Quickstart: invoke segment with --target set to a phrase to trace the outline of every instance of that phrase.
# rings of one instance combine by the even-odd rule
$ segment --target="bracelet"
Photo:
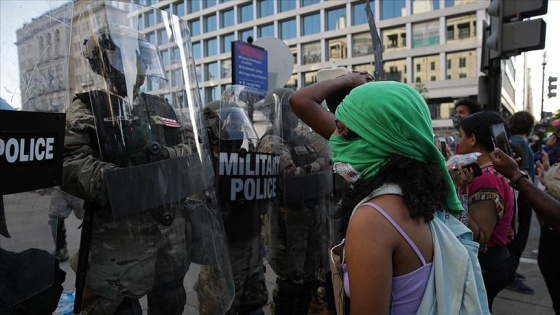
[[[510,183],[509,183],[512,188],[517,190],[517,185],[520,179],[524,177],[527,179],[529,179],[528,175],[520,171],[520,172],[513,177],[510,181]]]

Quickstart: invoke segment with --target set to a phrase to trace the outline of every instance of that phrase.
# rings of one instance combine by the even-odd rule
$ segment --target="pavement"
[[[0,238],[0,245],[4,248],[15,251],[32,247],[44,249],[51,252],[54,248],[47,215],[51,195],[38,196],[34,191],[4,196],[4,202],[8,229],[12,235],[11,239]],[[549,315],[554,314],[546,287],[539,270],[535,256],[531,251],[538,248],[539,228],[536,218],[533,216],[532,224],[529,239],[519,267],[518,272],[526,276],[526,283],[536,291],[534,295],[523,294],[505,288],[495,300],[493,314],[524,315],[528,314]],[[192,264],[185,280],[185,285],[187,289],[187,304],[184,314],[197,315],[197,297],[192,288],[198,274],[199,267]],[[80,232],[79,226],[81,222],[72,214],[66,221],[68,248],[71,254],[77,252],[79,244]],[[70,268],[68,262],[62,262],[61,267],[67,273],[64,285],[65,290],[74,290],[75,274]],[[266,280],[269,292],[269,303],[265,308],[265,314],[270,314],[271,293],[274,286],[275,276],[271,268],[267,268]],[[146,307],[145,299],[140,302]]]

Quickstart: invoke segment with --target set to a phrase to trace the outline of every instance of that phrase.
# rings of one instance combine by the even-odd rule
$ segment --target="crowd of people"
[[[517,270],[527,242],[533,210],[542,226],[537,259],[556,313],[560,313],[559,254],[555,244],[560,240],[560,165],[558,129],[536,153],[527,140],[535,123],[533,115],[521,110],[507,121],[497,112],[486,111],[470,97],[455,101],[453,123],[458,133],[457,145],[443,152],[435,140],[429,108],[424,98],[412,87],[401,82],[377,81],[367,72],[353,72],[312,84],[297,91],[285,87],[259,94],[267,111],[266,131],[258,135],[234,93],[204,105],[200,112],[190,112],[191,117],[201,116],[186,124],[167,99],[144,92],[148,80],[165,80],[164,67],[154,44],[125,26],[112,26],[97,30],[84,39],[81,55],[102,88],[76,94],[66,113],[67,124],[61,185],[53,189],[48,217],[55,246],[53,255],[60,263],[69,260],[81,286],[78,298],[83,314],[143,314],[142,298],[146,298],[148,314],[183,314],[187,303],[186,276],[193,264],[201,265],[194,287],[200,314],[262,315],[269,299],[265,276],[267,262],[276,276],[271,309],[273,315],[307,314],[319,304],[325,314],[335,314],[335,305],[344,304],[344,314],[369,314],[374,311],[386,314],[490,314],[497,294],[507,287],[529,295],[534,293]],[[83,223],[84,232],[78,253],[68,253],[64,220],[73,212]],[[515,154],[508,155],[499,148],[491,126],[503,126]],[[340,264],[332,268],[332,247],[343,247]],[[453,156],[470,156],[475,164],[448,163]],[[336,280],[343,284],[339,293],[332,289]]]

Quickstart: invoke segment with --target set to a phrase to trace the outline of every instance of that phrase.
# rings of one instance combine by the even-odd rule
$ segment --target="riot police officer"
[[[292,113],[288,100],[289,95],[294,92],[290,89],[277,89],[268,93],[265,99],[265,106],[275,102],[279,104],[272,114],[271,120],[282,125],[279,134],[267,131],[260,141],[258,147],[258,151],[267,152],[277,147],[280,152],[281,183],[280,188],[280,207],[271,209],[267,220],[270,236],[270,247],[267,253],[267,259],[277,275],[276,286],[273,292],[273,314],[307,314],[316,285],[317,273],[327,249],[323,245],[326,209],[330,203],[330,194],[332,190],[332,173],[330,169],[330,153],[327,142],[308,128],[300,124],[298,118]]]
[[[273,162],[274,156],[254,151],[259,138],[244,110],[229,99],[209,102],[204,108],[205,123],[212,146],[213,157],[220,208],[224,211],[224,223],[228,244],[229,253],[235,285],[235,299],[226,314],[264,314],[262,307],[267,304],[268,294],[265,280],[261,237],[262,227],[261,214],[266,201],[275,198],[276,191],[271,191],[265,183],[272,179],[276,180],[277,172],[261,172],[267,168],[266,162]],[[211,301],[208,296],[220,295],[219,289],[207,273],[211,271],[211,267],[204,266],[195,287],[198,294],[200,313],[205,314],[211,313],[213,305],[204,301]]]

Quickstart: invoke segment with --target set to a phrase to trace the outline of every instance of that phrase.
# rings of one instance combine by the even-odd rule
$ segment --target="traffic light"
[[[518,55],[526,51],[543,49],[545,46],[546,28],[546,24],[542,18],[537,19],[523,20],[523,19],[546,14],[548,7],[548,0],[492,0],[487,9],[488,13],[491,17],[490,32],[484,44],[489,50],[490,59],[497,58],[508,58],[512,56]]]
[[[548,98],[556,97],[557,95],[556,90],[557,86],[556,83],[558,78],[556,77],[549,76],[548,81],[549,82],[548,89]]]

